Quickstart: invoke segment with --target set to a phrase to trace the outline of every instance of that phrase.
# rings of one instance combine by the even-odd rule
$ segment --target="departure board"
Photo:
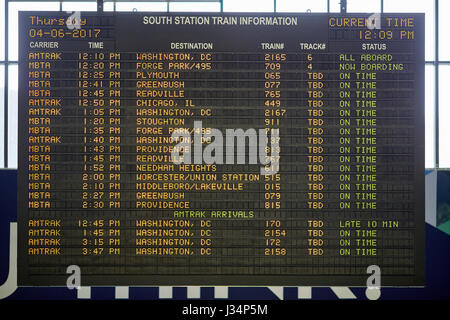
[[[156,13],[20,12],[18,217],[19,228],[18,283],[24,286],[65,286],[70,266],[79,266],[82,285],[341,285],[366,286],[369,265],[379,267],[382,286],[424,286],[424,14],[227,14]]]

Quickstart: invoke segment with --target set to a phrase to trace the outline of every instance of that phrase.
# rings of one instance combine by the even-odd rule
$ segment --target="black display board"
[[[66,285],[68,265],[80,266],[82,285],[366,285],[368,265],[380,266],[382,286],[424,286],[424,14],[278,14],[98,13],[20,12],[19,111],[19,250],[19,285]],[[237,149],[221,147],[229,130],[244,130],[245,155],[240,163],[230,152]],[[188,137],[184,163],[174,163],[172,150],[178,146],[171,133],[180,127]],[[269,141],[264,155],[251,163],[251,149]],[[186,161],[188,150],[199,151],[204,158]],[[267,139],[252,140],[251,133],[268,132]],[[217,162],[209,164],[205,151],[209,149]],[[201,122],[202,129],[193,130],[195,121]],[[277,170],[266,175],[269,165]],[[195,145],[196,133],[202,143]]]

